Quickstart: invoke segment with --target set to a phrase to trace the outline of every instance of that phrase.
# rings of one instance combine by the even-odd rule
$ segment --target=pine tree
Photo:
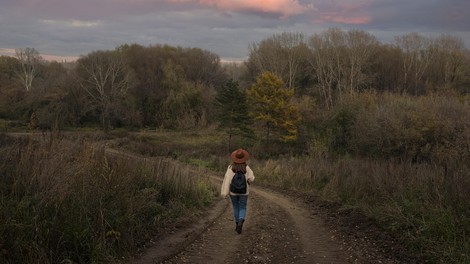
[[[233,148],[231,145],[233,136],[238,135],[245,137],[250,137],[253,133],[252,129],[248,127],[252,124],[252,120],[248,113],[245,94],[240,91],[238,83],[231,78],[219,91],[215,99],[215,103],[216,117],[219,122],[219,128],[226,132],[228,136],[228,146],[229,150]]]

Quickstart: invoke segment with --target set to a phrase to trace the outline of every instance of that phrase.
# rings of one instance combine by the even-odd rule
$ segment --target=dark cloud
[[[33,47],[44,54],[67,56],[83,55],[96,50],[112,49],[122,44],[138,43],[143,45],[164,44],[186,47],[199,47],[216,53],[225,58],[243,58],[247,56],[249,44],[283,31],[303,32],[306,36],[323,31],[329,27],[352,28],[367,30],[382,40],[388,41],[397,35],[412,32],[421,32],[429,34],[454,33],[461,37],[470,46],[470,19],[466,14],[470,7],[470,0],[392,0],[318,0],[314,1],[300,0],[296,2],[297,9],[292,9],[283,16],[281,8],[265,9],[258,3],[252,6],[248,0],[236,2],[243,6],[236,6],[228,0],[84,0],[0,0],[0,49],[12,49],[20,47]],[[291,0],[278,0],[279,6]]]
[[[444,1],[436,0],[421,0],[417,1],[401,0],[395,0],[393,1],[375,1],[370,8],[370,13],[373,19],[369,27],[386,30],[389,29],[393,30],[410,31],[422,30],[440,32],[457,31],[470,31],[470,17],[466,15],[466,10],[470,10],[470,1],[466,0],[448,0]]]

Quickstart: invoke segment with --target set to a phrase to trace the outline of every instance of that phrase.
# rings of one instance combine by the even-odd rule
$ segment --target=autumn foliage
[[[286,88],[282,80],[270,72],[264,72],[257,80],[255,84],[250,87],[247,91],[247,95],[251,110],[251,116],[256,120],[264,124],[266,131],[266,141],[269,142],[270,140],[271,133],[278,133],[278,139],[285,142],[288,141],[293,141],[297,139],[297,126],[300,121],[300,115],[296,106],[291,102],[294,95],[294,90]]]

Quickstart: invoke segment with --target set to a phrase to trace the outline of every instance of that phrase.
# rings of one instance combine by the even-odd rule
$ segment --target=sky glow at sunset
[[[224,60],[242,60],[247,57],[249,45],[283,31],[304,33],[307,37],[333,27],[340,28],[344,30],[357,29],[366,31],[376,36],[380,41],[388,43],[396,36],[416,32],[428,36],[437,36],[445,33],[460,37],[470,48],[470,18],[466,14],[470,8],[470,1],[465,0],[276,0],[99,0],[0,0],[0,55],[10,55],[15,48],[32,47],[39,51],[41,55],[70,60],[97,50],[110,50],[120,45],[136,43],[146,46],[160,44],[184,47],[197,47],[216,53]]]

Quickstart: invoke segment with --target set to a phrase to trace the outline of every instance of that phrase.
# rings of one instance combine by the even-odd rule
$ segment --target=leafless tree
[[[340,97],[348,91],[352,94],[358,91],[362,87],[366,86],[371,81],[372,77],[367,74],[366,70],[376,52],[379,42],[373,36],[366,32],[357,30],[353,30],[345,32],[337,28],[332,28],[320,34],[316,34],[311,37],[309,41],[309,46],[312,53],[310,64],[313,68],[314,74],[318,82],[318,86],[328,108],[332,107],[334,102],[334,97]]]
[[[344,74],[346,77],[347,85],[351,94],[358,91],[361,86],[365,86],[371,78],[365,73],[365,69],[371,61],[372,58],[376,53],[379,42],[375,37],[365,31],[355,30],[351,30],[346,34],[348,60],[349,64],[344,68],[346,72]]]
[[[281,76],[284,71],[283,59],[281,55],[281,48],[279,44],[275,42],[272,38],[262,40],[260,43],[255,43],[251,44],[249,48],[250,52],[249,58],[249,62],[253,64],[255,69],[254,75],[256,76],[265,71],[270,71],[279,76]]]
[[[37,66],[42,60],[41,56],[40,56],[38,51],[33,48],[20,48],[15,50],[16,56],[20,63],[21,68],[17,71],[17,75],[22,84],[26,90],[26,91],[30,91],[32,88],[32,84],[34,79],[38,73]]]
[[[343,89],[342,84],[343,84],[342,77],[345,58],[344,53],[346,46],[344,33],[338,29],[332,29],[320,34],[316,34],[311,37],[309,43],[312,53],[312,59],[310,63],[314,70],[314,74],[318,82],[318,86],[320,89],[320,93],[323,95],[327,109],[333,106],[335,93],[338,93],[340,97]]]
[[[126,96],[129,87],[131,72],[125,62],[122,55],[118,52],[108,51],[97,51],[79,59],[77,67],[77,75],[80,86],[88,95],[91,100],[100,112],[102,129],[107,133],[110,123],[110,117],[116,104]]]
[[[263,40],[259,43],[255,43],[250,46],[250,53],[249,60],[254,66],[256,70],[255,74],[256,76],[264,72],[269,71],[282,78],[283,81],[287,84],[288,88],[293,89],[295,85],[295,81],[298,74],[301,62],[306,57],[307,50],[303,34],[294,32],[282,32],[284,33],[274,35],[268,38]]]
[[[435,78],[434,82],[441,87],[439,88],[445,90],[458,88],[461,83],[466,81],[468,71],[469,67],[470,55],[462,40],[456,37],[448,35],[441,35],[432,44],[435,55],[435,62],[431,66],[433,69],[431,77]]]
[[[289,89],[293,89],[295,80],[297,75],[300,64],[300,62],[305,55],[306,47],[303,34],[291,32],[293,33],[284,32],[272,38],[277,39],[286,54],[287,60],[287,70],[286,83]]]
[[[417,33],[412,33],[401,36],[395,37],[395,45],[401,49],[403,53],[402,69],[403,79],[402,92],[406,91],[418,94],[421,87],[424,83],[423,77],[425,76],[425,73],[432,61],[434,55],[430,47],[432,43],[431,40],[422,36]]]

